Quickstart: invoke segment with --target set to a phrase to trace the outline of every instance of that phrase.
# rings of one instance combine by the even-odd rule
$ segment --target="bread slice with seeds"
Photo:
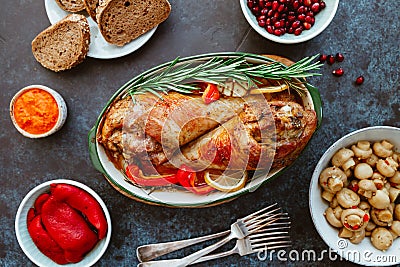
[[[101,33],[107,42],[120,46],[126,44],[149,31],[167,19],[171,11],[171,4],[166,0],[100,0],[100,4],[97,10],[97,22]]]
[[[77,12],[81,11],[85,9],[85,4],[84,6],[83,0],[55,0],[58,5],[64,10],[70,12]]]
[[[96,22],[96,12],[97,8],[99,5],[99,0],[83,0],[85,7],[87,12],[94,21]]]
[[[70,14],[60,21],[49,27],[37,35],[32,42],[32,51],[34,56],[39,63],[45,67],[56,72],[69,69],[75,66],[83,61],[88,53],[90,40],[90,30],[88,22],[84,15],[77,14]]]

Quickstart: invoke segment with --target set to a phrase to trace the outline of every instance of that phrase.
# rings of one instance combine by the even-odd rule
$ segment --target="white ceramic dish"
[[[105,204],[99,196],[89,187],[81,183],[71,180],[57,179],[59,180],[52,180],[39,185],[32,189],[23,199],[17,211],[15,223],[15,230],[18,242],[27,257],[35,264],[41,267],[58,267],[62,266],[81,267],[91,266],[97,262],[102,256],[106,250],[110,241],[112,228],[111,227],[111,220],[110,215]],[[29,234],[26,223],[28,210],[32,207],[37,197],[41,194],[49,191],[51,183],[64,183],[76,186],[84,190],[93,196],[101,206],[105,214],[108,226],[108,231],[106,237],[99,241],[93,250],[88,253],[82,261],[74,264],[61,265],[57,264],[51,260],[42,253],[39,250],[33,242]]]
[[[261,176],[254,179],[243,188],[235,192],[228,193],[216,191],[206,195],[197,195],[185,190],[159,190],[153,191],[135,186],[131,183],[127,182],[122,172],[115,167],[106,154],[104,148],[96,140],[96,136],[98,132],[105,113],[114,100],[125,94],[125,90],[123,85],[114,95],[109,101],[99,117],[95,125],[89,133],[89,149],[91,160],[94,165],[118,191],[127,196],[140,201],[157,205],[161,205],[177,207],[202,207],[212,205],[220,204],[246,193],[254,191],[265,182],[279,175],[285,168],[278,169],[270,172],[267,176]],[[259,64],[270,62],[266,57],[245,53],[218,53],[194,56],[180,59],[181,64],[192,62],[204,62],[216,57],[235,58],[245,56],[249,62]],[[302,98],[305,106],[316,111],[319,123],[322,119],[322,112],[320,95],[316,88],[310,87]],[[170,65],[170,61],[141,74],[130,81],[137,81],[143,76],[151,75]]]
[[[19,132],[23,135],[30,138],[42,138],[50,135],[58,131],[64,124],[66,120],[67,116],[67,108],[66,104],[64,100],[60,94],[54,90],[46,86],[40,85],[30,85],[23,88],[15,94],[10,103],[10,113],[11,119],[14,125]],[[52,129],[45,133],[39,134],[32,134],[27,132],[21,128],[20,128],[15,119],[14,114],[14,104],[16,100],[20,95],[29,90],[36,88],[46,91],[51,94],[55,100],[58,106],[59,112],[57,122]]]
[[[336,141],[323,155],[317,165],[313,174],[309,191],[309,203],[312,219],[318,232],[327,245],[340,256],[347,260],[351,261],[355,263],[367,266],[388,266],[400,263],[400,238],[395,239],[394,243],[388,250],[384,252],[377,249],[371,243],[369,238],[365,238],[361,243],[356,245],[351,243],[346,239],[338,238],[338,229],[334,228],[328,223],[323,215],[329,204],[320,196],[322,191],[319,185],[319,175],[323,169],[327,167],[331,158],[339,149],[355,143],[360,140],[379,141],[384,139],[388,140],[394,144],[398,152],[400,148],[400,128],[384,126],[375,126],[361,129],[348,134]]]
[[[131,53],[135,51],[145,44],[151,37],[154,33],[156,31],[157,27],[154,28],[148,32],[127,44],[122,47],[110,44],[105,40],[99,30],[97,25],[89,15],[85,12],[81,12],[88,19],[90,30],[91,37],[88,55],[89,57],[101,59],[108,59],[121,57]],[[51,24],[53,24],[59,21],[70,13],[60,8],[54,0],[45,0],[45,7],[47,15]]]
[[[297,36],[293,34],[289,34],[287,33],[281,36],[277,36],[269,33],[263,28],[259,26],[255,16],[251,12],[247,5],[247,0],[240,0],[241,8],[244,15],[246,19],[253,29],[257,32],[262,36],[272,41],[279,43],[288,44],[292,44],[304,42],[309,40],[315,37],[319,34],[326,29],[333,19],[338,8],[339,0],[325,0],[326,7],[318,13],[315,17],[315,24],[308,30],[304,30],[301,34]]]

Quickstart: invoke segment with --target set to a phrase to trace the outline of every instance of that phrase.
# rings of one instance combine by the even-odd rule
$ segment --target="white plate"
[[[348,146],[355,143],[360,140],[377,141],[385,139],[393,143],[398,151],[400,148],[400,128],[381,126],[376,126],[358,130],[343,137],[333,144],[323,155],[317,165],[313,174],[310,186],[309,195],[309,200],[310,210],[315,227],[322,238],[329,247],[340,256],[349,261],[366,266],[388,266],[400,263],[400,238],[395,239],[393,244],[388,250],[384,252],[375,248],[371,243],[370,238],[366,237],[360,244],[355,245],[348,241],[348,239],[343,239],[338,237],[338,230],[330,225],[326,220],[323,214],[329,205],[321,196],[322,191],[319,185],[319,175],[323,169],[327,167],[331,158],[340,148]]]
[[[100,197],[91,189],[82,183],[70,180],[58,179],[60,180],[51,180],[37,186],[30,191],[23,199],[17,211],[15,223],[15,230],[18,242],[26,256],[35,264],[42,267],[59,267],[63,266],[78,267],[82,267],[91,266],[97,262],[105,252],[110,241],[111,235],[111,219],[107,207]],[[39,250],[32,240],[29,234],[26,221],[27,219],[27,214],[30,208],[32,208],[37,197],[43,193],[50,191],[50,183],[63,183],[73,185],[86,191],[96,199],[103,209],[107,222],[108,228],[106,237],[99,241],[93,249],[79,262],[74,264],[60,265],[52,261]]]
[[[105,40],[99,30],[97,25],[89,15],[85,12],[79,12],[85,15],[88,20],[90,28],[91,37],[89,49],[88,56],[93,58],[106,59],[116,58],[124,56],[135,51],[145,44],[151,37],[154,33],[158,27],[153,28],[148,32],[127,44],[122,47],[110,44]],[[45,0],[45,7],[47,15],[51,24],[58,22],[70,13],[61,9],[55,1],[56,0]]]
[[[262,175],[254,179],[243,188],[237,191],[228,193],[224,192],[216,191],[206,195],[197,195],[185,190],[151,190],[138,187],[126,181],[125,177],[121,171],[111,162],[104,149],[96,140],[96,134],[99,129],[105,113],[113,101],[125,93],[126,87],[122,86],[109,101],[100,115],[96,124],[89,133],[89,150],[91,159],[96,169],[103,173],[109,182],[120,192],[129,197],[143,201],[147,203],[177,207],[202,207],[219,204],[237,197],[246,193],[255,191],[258,187],[282,173],[287,168],[281,168],[273,170],[266,176]],[[215,53],[188,57],[180,59],[180,64],[199,62],[204,62],[216,57],[229,58],[235,58],[245,56],[248,61],[252,63],[263,64],[270,62],[265,57],[253,54],[234,52],[227,52],[223,53]],[[319,121],[322,121],[322,111],[319,92],[316,88],[309,88],[303,98],[304,106],[317,112]],[[167,62],[143,73],[135,77],[131,82],[139,80],[144,76],[151,75],[170,65],[172,62]]]
[[[336,13],[339,4],[339,0],[326,0],[326,7],[317,14],[315,18],[315,24],[308,30],[304,30],[301,34],[297,36],[293,34],[286,34],[279,36],[274,35],[269,33],[263,28],[259,26],[256,17],[252,14],[251,10],[247,6],[247,0],[241,0],[240,2],[242,11],[246,19],[253,29],[262,36],[270,40],[278,43],[289,44],[294,44],[304,42],[309,40],[315,37],[325,30],[329,25],[333,19]]]

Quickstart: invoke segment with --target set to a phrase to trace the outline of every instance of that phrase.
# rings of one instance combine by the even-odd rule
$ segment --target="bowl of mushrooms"
[[[400,263],[400,145],[400,128],[385,126],[375,126],[358,130],[350,133],[341,138],[328,148],[319,161],[312,176],[309,193],[309,203],[311,215],[316,228],[322,238],[329,247],[343,258],[361,265],[372,266],[386,266]]]

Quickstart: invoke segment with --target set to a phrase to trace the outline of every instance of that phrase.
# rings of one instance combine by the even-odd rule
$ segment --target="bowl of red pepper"
[[[91,266],[97,262],[107,249],[111,236],[111,221],[109,213],[105,204],[95,191],[83,184],[72,180],[59,179],[46,182],[35,187],[24,197],[17,211],[15,225],[16,236],[22,250],[33,263],[39,266],[61,266],[67,264],[71,266]]]
[[[66,120],[67,114],[67,107],[65,101],[59,93],[49,87],[41,85],[30,85],[23,88],[15,94],[10,103],[10,113],[11,119],[18,132],[27,137],[32,138],[40,138],[48,136],[58,131],[62,127]]]

